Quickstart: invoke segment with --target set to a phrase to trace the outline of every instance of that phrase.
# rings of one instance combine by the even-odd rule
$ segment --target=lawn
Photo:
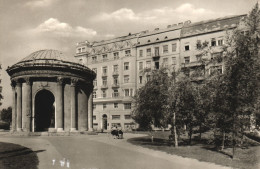
[[[0,168],[3,169],[37,169],[38,167],[39,161],[37,156],[35,152],[28,148],[15,144],[0,142]]]
[[[169,132],[154,132],[153,134],[154,138],[152,143],[150,133],[146,133],[150,136],[129,139],[128,142],[133,144],[152,149],[166,152],[172,154],[178,155],[184,157],[193,158],[202,161],[209,162],[225,166],[244,169],[248,169],[257,168],[258,163],[260,159],[260,146],[255,143],[250,143],[251,146],[247,148],[236,148],[236,158],[234,159],[230,158],[232,150],[230,147],[226,149],[222,152],[217,150],[214,145],[205,144],[205,143],[197,141],[192,141],[192,145],[188,145],[183,141],[178,148],[176,148],[170,144],[168,140]]]

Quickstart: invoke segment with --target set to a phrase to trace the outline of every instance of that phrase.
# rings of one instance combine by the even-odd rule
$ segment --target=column
[[[88,95],[86,88],[87,87],[83,85],[85,84],[81,84],[79,87],[79,84],[77,90],[78,90],[77,94],[77,98],[78,104],[77,103],[78,109],[78,130],[83,131],[87,131],[88,125],[88,99],[87,95]]]
[[[16,94],[15,87],[15,83],[13,80],[11,84],[12,88],[12,131],[16,131],[16,120],[17,116],[16,111],[17,111],[16,100]]]
[[[26,112],[26,118],[27,118],[25,127],[26,131],[31,132],[29,131],[33,131],[31,130],[32,122],[31,124],[32,120],[31,117],[32,119],[32,84],[29,78],[27,78],[26,81],[25,96],[26,94],[26,109],[25,114]]]
[[[89,131],[93,131],[93,89],[91,89],[91,92],[88,99],[88,129]]]
[[[63,104],[64,106],[63,99],[63,79],[59,77],[58,79],[57,77],[57,83],[56,98],[55,97],[56,103],[56,113],[57,131],[60,132],[64,131],[63,128],[63,121],[64,123],[63,116]]]
[[[70,130],[71,132],[76,131],[76,86],[78,79],[71,79],[71,84],[70,88],[71,92],[71,128]]]
[[[22,131],[22,86],[21,82],[17,82],[17,131]]]

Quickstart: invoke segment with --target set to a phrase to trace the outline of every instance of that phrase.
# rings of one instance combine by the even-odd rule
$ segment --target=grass
[[[146,133],[150,136],[129,139],[128,142],[137,145],[147,148],[167,152],[168,154],[172,154],[180,156],[185,157],[196,159],[200,161],[209,162],[221,165],[235,168],[248,169],[257,168],[257,163],[259,163],[260,155],[260,146],[256,146],[256,144],[252,144],[247,148],[236,148],[236,154],[235,159],[231,159],[232,149],[230,148],[224,149],[224,151],[218,151],[214,145],[209,145],[202,141],[194,141],[193,139],[192,145],[188,145],[187,142],[181,142],[178,148],[175,148],[168,140],[169,132],[153,132],[154,139],[152,143],[151,140],[150,133]]]
[[[0,168],[3,169],[37,169],[38,167],[39,161],[36,152],[35,152],[30,149],[16,144],[0,142]]]

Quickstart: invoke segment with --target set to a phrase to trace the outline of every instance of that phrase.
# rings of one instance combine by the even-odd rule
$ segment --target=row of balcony
[[[108,87],[108,85],[107,84],[103,84],[102,86],[101,84],[101,89],[107,89]],[[119,88],[120,87],[119,84],[112,84],[112,86],[110,87],[115,88]],[[93,86],[96,88],[98,86]]]
[[[115,71],[111,74],[114,76],[118,76],[119,74],[119,72],[117,71]],[[102,77],[104,77],[108,76],[108,73],[107,72],[103,72],[102,75]]]
[[[113,56],[115,57],[111,59],[105,58],[97,60],[96,58],[96,60],[92,60],[91,63],[96,63],[109,61],[121,59],[120,58],[119,56]],[[125,54],[125,57],[129,57],[133,55],[130,54]]]

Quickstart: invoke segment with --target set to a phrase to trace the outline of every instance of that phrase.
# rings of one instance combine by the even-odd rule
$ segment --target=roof
[[[7,68],[7,71],[10,76],[17,72],[20,72],[28,70],[48,70],[46,69],[53,70],[57,70],[61,72],[75,72],[78,74],[83,74],[85,78],[89,74],[93,75],[94,78],[95,74],[95,73],[87,67],[79,63],[78,62],[76,58],[72,57],[68,57],[64,55],[61,51],[50,49],[46,49],[44,50],[40,50],[33,53],[29,55],[17,63]]]
[[[78,63],[78,60],[73,57],[68,57],[64,55],[61,51],[50,49],[44,49],[46,50],[41,50],[34,52],[28,56],[22,59],[20,62],[34,61],[34,63],[37,59],[39,61],[41,60],[46,61],[44,60],[49,60],[64,61]]]
[[[233,16],[229,16],[221,18],[214,19],[205,21],[197,22],[184,26],[181,31],[181,37],[187,37],[205,33],[213,32],[217,31],[221,31],[226,29],[235,28],[239,22],[241,18],[245,17],[247,15],[237,15]]]

